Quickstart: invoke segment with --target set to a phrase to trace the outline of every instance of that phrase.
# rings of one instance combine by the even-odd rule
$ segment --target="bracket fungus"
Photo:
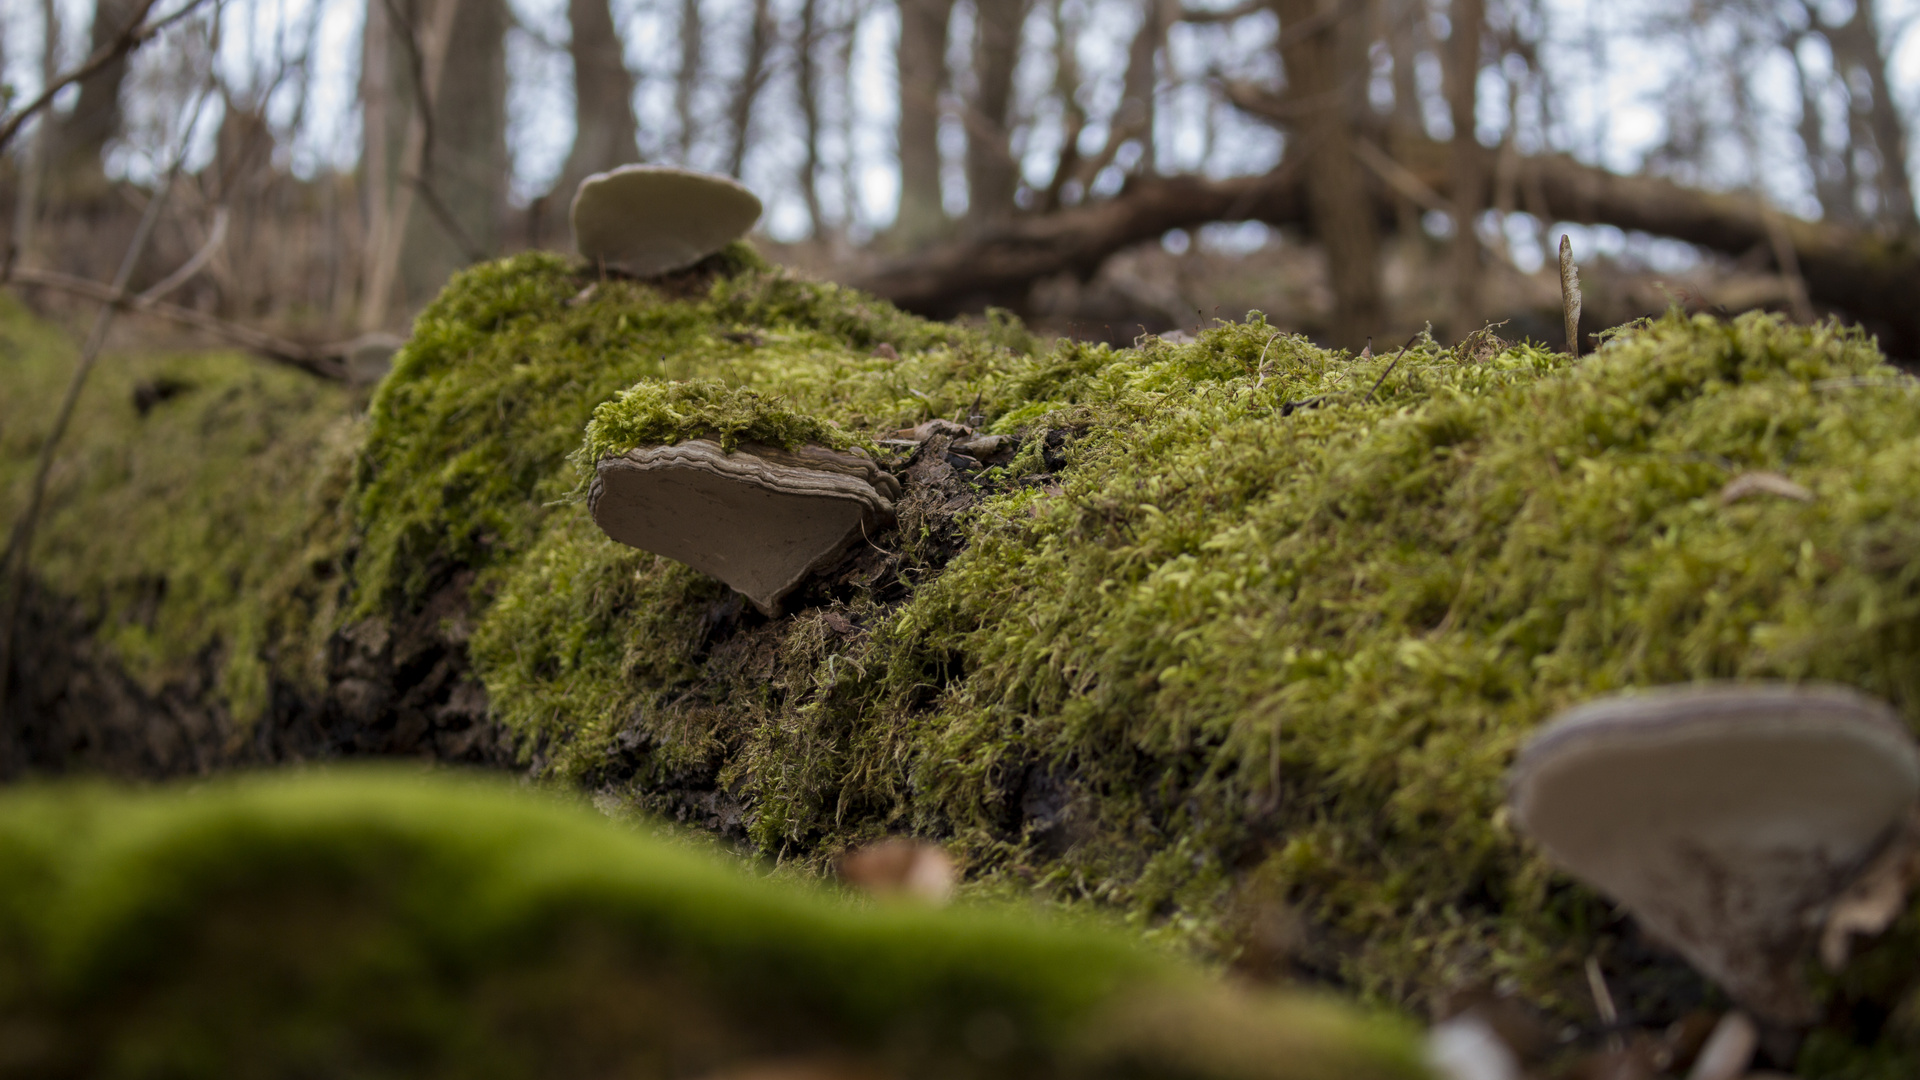
[[[714,577],[746,596],[763,614],[778,615],[781,601],[813,572],[831,564],[863,535],[871,535],[892,523],[899,482],[864,456],[807,445],[791,451],[745,443],[731,454],[711,440],[695,439],[668,446],[641,447],[600,459],[588,493],[590,514],[603,531],[621,543],[669,557]]]
[[[1621,904],[1643,927],[1760,1017],[1783,1025],[1811,1022],[1814,1006],[1800,974],[1821,924],[1856,874],[1902,828],[1920,794],[1920,751],[1893,709],[1841,687],[1744,684],[1675,688],[1615,696],[1578,707],[1557,718],[1524,749],[1512,770],[1510,800],[1518,822],[1553,862]]]
[[[586,177],[580,184],[571,205],[570,218],[577,250],[583,257],[601,267],[644,279],[690,267],[744,236],[762,214],[762,202],[749,189],[728,177],[665,166],[629,165]]]

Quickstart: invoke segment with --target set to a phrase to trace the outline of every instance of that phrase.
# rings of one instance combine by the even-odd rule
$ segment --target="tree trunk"
[[[797,92],[804,128],[804,155],[800,170],[801,193],[808,211],[811,232],[817,237],[824,235],[825,225],[818,192],[819,154],[822,127],[819,103],[820,79],[816,55],[820,42],[819,0],[803,0],[799,40],[796,44],[796,69]]]
[[[72,111],[56,122],[47,172],[53,188],[67,201],[85,201],[105,193],[105,178],[102,155],[107,142],[120,132],[122,114],[119,100],[129,62],[123,55],[79,83],[79,94]],[[109,44],[128,24],[136,10],[133,0],[95,0],[89,47],[90,54]]]
[[[729,132],[731,141],[727,158],[727,173],[736,178],[742,177],[745,154],[749,146],[750,128],[754,106],[767,75],[766,61],[776,32],[768,0],[753,0],[744,70],[734,89],[729,110]]]
[[[897,145],[901,181],[899,206],[891,238],[894,247],[912,249],[936,239],[949,232],[941,195],[941,162],[938,141],[941,95],[946,85],[946,55],[953,0],[899,0],[900,25],[897,61],[899,111]]]
[[[1379,234],[1369,182],[1353,152],[1367,62],[1364,5],[1354,0],[1335,10],[1329,0],[1273,0],[1281,21],[1288,104],[1302,116],[1292,130],[1287,156],[1302,155],[1313,229],[1326,252],[1334,304],[1327,337],[1331,346],[1357,349],[1378,330],[1383,317],[1379,260]]]
[[[638,127],[633,108],[635,78],[625,63],[623,43],[615,27],[608,0],[569,0],[570,53],[573,60],[576,132],[572,148],[550,196],[555,205],[565,205],[586,176],[640,160],[637,141]]]
[[[1485,17],[1484,0],[1453,0],[1450,7],[1451,35],[1447,70],[1449,100],[1453,129],[1453,144],[1451,185],[1455,233],[1452,246],[1453,309],[1448,333],[1458,341],[1482,325],[1479,284],[1483,271],[1482,253],[1475,225],[1486,204],[1485,157],[1476,139],[1477,88]]]
[[[682,0],[679,28],[680,62],[675,85],[675,110],[679,127],[677,142],[678,156],[681,164],[689,164],[698,122],[695,112],[695,96],[702,80],[703,71],[704,27],[698,0]]]
[[[385,329],[395,306],[407,311],[436,295],[453,272],[497,251],[508,177],[505,131],[505,33],[508,11],[501,0],[370,0],[363,48],[364,156],[369,204],[368,260],[360,322],[363,330]]]
[[[976,37],[973,63],[978,92],[968,111],[967,133],[968,225],[975,231],[1002,223],[1012,216],[1019,169],[1012,152],[1010,115],[1015,68],[1018,60],[1021,31],[1027,12],[1027,0],[976,0]]]
[[[1902,232],[1916,229],[1913,189],[1907,165],[1905,129],[1887,79],[1885,53],[1880,42],[1873,0],[1857,0],[1850,22],[1827,32],[1837,65],[1843,74],[1850,68],[1865,75],[1869,85],[1872,99],[1863,118],[1874,144],[1879,167],[1876,182],[1880,218]]]

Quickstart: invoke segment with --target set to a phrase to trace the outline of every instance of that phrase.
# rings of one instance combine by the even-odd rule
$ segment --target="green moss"
[[[1584,958],[1612,956],[1616,924],[1602,903],[1547,870],[1509,829],[1502,808],[1504,768],[1529,732],[1559,708],[1612,689],[1714,678],[1833,679],[1863,688],[1920,717],[1920,571],[1904,558],[1920,529],[1920,417],[1914,392],[1857,333],[1748,316],[1731,324],[1671,317],[1626,331],[1585,363],[1523,345],[1478,363],[1424,343],[1398,358],[1330,354],[1250,320],[1177,347],[1150,338],[1138,351],[1065,344],[1037,357],[999,351],[956,366],[932,409],[1025,438],[1019,457],[957,525],[962,549],[951,563],[913,527],[877,541],[903,560],[897,579],[828,596],[841,634],[818,608],[714,640],[714,612],[727,593],[676,565],[602,541],[578,519],[552,522],[482,621],[473,648],[499,717],[549,740],[548,768],[658,811],[685,811],[687,792],[716,791],[743,807],[747,833],[766,850],[820,857],[859,837],[902,827],[950,837],[968,854],[976,889],[1017,888],[1120,907],[1143,929],[1229,956],[1238,946],[1221,914],[1255,880],[1307,913],[1342,980],[1381,1000],[1417,1004],[1460,980],[1501,979],[1569,1017],[1585,1016]],[[828,387],[805,365],[765,374],[755,388],[856,431],[905,418],[875,405],[861,360],[842,361]],[[1812,503],[1765,497],[1722,506],[1716,493],[1742,471],[1780,470],[1817,493]],[[1674,1008],[1673,985],[1622,977],[1621,993],[1647,1016]],[[1042,435],[1051,431],[1066,464],[1042,479]],[[880,377],[923,377],[925,360],[889,367]]]
[[[340,554],[346,524],[338,505],[357,431],[341,389],[237,353],[109,353],[101,359],[77,405],[72,426],[58,453],[32,556],[40,582],[57,595],[82,601],[101,647],[151,690],[173,680],[199,684],[206,665],[217,683],[212,694],[246,722],[265,709],[271,666],[310,685],[317,674],[307,659],[318,654],[333,597],[313,584]],[[6,300],[0,314],[5,392],[0,394],[0,520],[11,524],[24,509],[37,457],[78,352],[64,335]]]
[[[891,1075],[1410,1078],[1422,1074],[1404,1029],[1299,998],[1235,997],[1111,937],[1000,913],[861,906],[804,887],[772,885],[612,824],[590,810],[496,784],[387,771],[262,778],[142,795],[91,788],[43,788],[0,795],[0,1027],[8,1032],[8,1074],[126,1076],[406,1075],[411,1076],[691,1075],[793,1059],[864,1062]]]
[[[852,445],[852,438],[836,424],[798,413],[750,387],[729,387],[712,380],[699,379],[676,382],[642,382],[596,407],[586,429],[585,441],[570,459],[577,473],[588,476],[597,461],[641,446],[672,445],[688,439],[714,438],[730,453],[743,441],[791,450],[807,443],[845,450]]]

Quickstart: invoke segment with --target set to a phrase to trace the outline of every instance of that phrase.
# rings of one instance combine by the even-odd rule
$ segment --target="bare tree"
[[[638,160],[638,124],[633,107],[635,80],[625,61],[622,39],[616,29],[608,0],[569,0],[570,52],[573,64],[575,134],[573,144],[553,191],[558,199],[567,199],[585,176]]]
[[[896,63],[898,94],[897,155],[901,182],[897,216],[891,235],[892,242],[903,249],[918,246],[944,235],[949,230],[941,195],[941,162],[938,139],[941,114],[940,99],[947,85],[946,54],[954,0],[898,0],[900,29]]]
[[[777,32],[768,0],[752,0],[743,71],[733,87],[729,109],[729,147],[726,157],[726,171],[736,178],[741,176],[750,139],[750,129],[755,106],[769,74],[767,61]]]
[[[104,191],[105,177],[102,156],[107,143],[120,132],[122,113],[120,99],[128,68],[128,59],[123,54],[112,59],[94,74],[80,81],[80,91],[72,110],[54,124],[48,172],[60,189],[62,199],[71,203]],[[97,52],[109,48],[115,38],[145,9],[139,0],[96,0],[90,30],[90,50]]]
[[[1478,88],[1485,17],[1485,0],[1452,0],[1450,7],[1451,36],[1447,69],[1449,106],[1452,122],[1452,201],[1455,233],[1452,246],[1453,317],[1449,328],[1451,337],[1458,340],[1481,326],[1479,283],[1483,272],[1480,243],[1476,231],[1477,218],[1486,205],[1485,157],[1476,138]]]
[[[1287,105],[1299,118],[1287,152],[1301,157],[1315,232],[1326,252],[1334,304],[1328,336],[1335,345],[1356,348],[1379,329],[1383,314],[1379,260],[1379,233],[1368,180],[1354,154],[1367,45],[1363,2],[1334,5],[1323,0],[1273,0],[1281,19]]]
[[[682,0],[678,29],[680,60],[676,75],[674,105],[678,123],[677,152],[681,163],[688,163],[696,138],[698,121],[696,100],[704,74],[704,23],[698,0]]]
[[[976,34],[973,56],[976,91],[967,111],[967,134],[968,224],[977,230],[1002,223],[1012,214],[1019,172],[1013,155],[1011,113],[1014,74],[1019,57],[1022,27],[1028,11],[1027,0],[976,0]]]

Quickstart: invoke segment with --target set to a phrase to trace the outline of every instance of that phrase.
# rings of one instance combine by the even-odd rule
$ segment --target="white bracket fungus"
[[[749,189],[728,177],[666,166],[630,165],[586,177],[581,183],[571,205],[570,218],[577,250],[584,258],[602,268],[644,278],[687,268],[744,236],[762,214],[762,202]]]
[[[1841,687],[1745,684],[1675,688],[1617,696],[1572,709],[1553,722],[1525,748],[1512,770],[1510,799],[1519,823],[1553,862],[1621,904],[1640,924],[1758,1016],[1783,1025],[1811,1022],[1813,1006],[1800,974],[1824,919],[1852,880],[1906,821],[1920,794],[1920,752],[1897,714],[1883,704]]]
[[[588,494],[592,519],[614,540],[677,560],[716,578],[745,595],[761,612],[777,616],[781,600],[815,571],[830,565],[864,535],[871,536],[892,523],[899,483],[864,456],[807,446],[792,452],[748,444],[729,454],[710,440],[689,440],[673,446],[644,447],[600,460]]]

